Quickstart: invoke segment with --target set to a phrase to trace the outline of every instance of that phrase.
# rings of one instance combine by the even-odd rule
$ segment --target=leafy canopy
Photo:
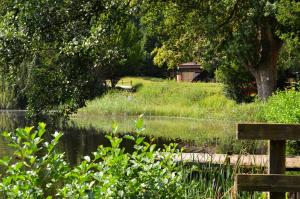
[[[143,52],[139,45],[140,33],[135,22],[133,15],[135,11],[133,2],[129,1],[67,0],[62,1],[48,0],[20,1],[6,0],[1,2],[0,7],[0,60],[1,68],[0,72],[4,75],[14,91],[19,104],[25,104],[32,115],[40,115],[54,109],[62,115],[68,115],[74,112],[80,107],[84,106],[86,100],[103,93],[104,81],[108,79],[115,81],[122,75],[128,65],[137,63]]]

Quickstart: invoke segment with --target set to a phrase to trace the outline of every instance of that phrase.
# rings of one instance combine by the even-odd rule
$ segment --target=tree
[[[192,57],[208,64],[213,60],[217,60],[222,63],[237,63],[248,71],[255,78],[258,91],[258,95],[262,100],[266,100],[276,89],[277,71],[277,63],[282,45],[287,40],[294,39],[299,37],[299,11],[300,3],[292,0],[274,0],[270,1],[264,0],[259,1],[255,0],[244,1],[238,0],[222,0],[212,1],[196,0],[188,1],[178,0],[176,1],[155,1],[155,3],[146,2],[153,8],[147,8],[144,21],[149,24],[155,24],[161,19],[158,30],[162,30],[167,35],[167,39],[160,48],[156,50],[156,62],[160,64],[166,63],[173,67],[178,63],[181,57]]]
[[[113,31],[106,30],[98,24],[93,28],[90,36],[81,40],[81,47],[78,48],[78,45],[74,45],[73,50],[72,48],[71,53],[77,50],[75,48],[82,49],[88,53],[90,57],[94,60],[95,67],[98,75],[104,79],[109,79],[113,88],[121,77],[130,74],[134,70],[141,61],[143,57],[144,52],[141,46],[141,33],[134,23],[134,17],[130,16],[119,19],[124,21],[124,23],[111,25],[113,26]],[[99,30],[104,32],[104,34],[99,34]]]
[[[85,106],[85,101],[103,92],[102,85],[106,78],[111,78],[107,71],[117,71],[118,66],[123,65],[128,55],[128,47],[124,46],[125,40],[121,38],[129,18],[134,13],[132,1],[119,0],[115,1],[106,0],[102,1],[96,0],[72,0],[68,1],[42,0],[23,1],[19,0],[5,0],[0,2],[0,56],[1,72],[6,78],[18,97],[27,103],[27,107],[32,115],[41,115],[54,109],[66,116],[74,112],[80,107]]]

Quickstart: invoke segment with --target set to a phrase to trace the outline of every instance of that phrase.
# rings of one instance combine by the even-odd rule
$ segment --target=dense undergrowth
[[[143,121],[140,119],[136,121],[136,135],[132,136],[128,135],[121,138],[111,134],[106,137],[111,143],[111,147],[104,147],[100,145],[97,150],[89,156],[84,156],[78,165],[72,166],[66,161],[63,153],[58,152],[56,146],[63,134],[55,131],[48,143],[45,139],[46,132],[45,124],[40,123],[36,131],[33,127],[27,127],[23,129],[18,129],[13,133],[3,132],[5,138],[14,151],[11,156],[0,159],[0,171],[1,176],[0,185],[0,196],[8,198],[122,198],[231,198],[235,193],[233,187],[233,179],[235,174],[241,170],[238,166],[234,168],[227,164],[217,166],[210,164],[202,166],[193,166],[175,161],[180,154],[175,144],[171,144],[164,147],[164,149],[157,149],[156,145],[148,143],[139,135],[143,130]],[[120,145],[125,138],[132,141],[134,149],[132,153],[127,153]],[[239,198],[250,198],[249,192],[240,193]],[[255,192],[255,198],[264,198],[264,195]]]
[[[300,91],[290,90],[289,91],[285,91],[277,92],[270,97],[264,108],[262,112],[267,121],[275,123],[296,124],[300,124]],[[300,155],[300,141],[290,140],[286,143],[288,143],[287,148],[287,153],[293,155]]]

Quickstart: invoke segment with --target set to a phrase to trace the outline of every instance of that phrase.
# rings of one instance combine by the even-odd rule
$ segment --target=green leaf
[[[135,122],[135,127],[138,132],[139,132],[143,129],[144,123],[143,118],[142,120],[142,115],[140,116],[139,117]]]
[[[125,135],[124,138],[130,140],[134,141],[135,139],[133,136],[129,135]]]
[[[156,146],[156,144],[154,144],[150,146],[150,152],[153,152]]]
[[[40,129],[45,129],[46,128],[46,124],[42,122],[41,121],[38,125]]]
[[[11,137],[11,133],[6,132],[8,131],[3,131],[2,133],[2,137],[3,136],[7,138],[10,138]]]
[[[0,160],[0,165],[2,165],[7,167],[9,163],[10,159],[8,156],[6,156],[1,159]]]
[[[139,145],[144,141],[144,138],[142,137],[138,137],[136,140],[136,144]]]
[[[118,124],[115,122],[113,122],[112,127],[112,133],[115,134],[117,133],[118,129]]]
[[[46,130],[45,131],[46,125],[45,123],[39,123],[38,134],[39,138],[40,137],[44,134]]]
[[[33,126],[29,127],[25,127],[24,130],[24,131],[21,132],[26,132],[25,136],[26,135],[30,135],[29,134],[32,130],[34,127]]]

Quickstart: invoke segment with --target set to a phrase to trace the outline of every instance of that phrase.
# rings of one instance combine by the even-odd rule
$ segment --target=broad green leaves
[[[13,133],[2,133],[14,149],[14,155],[10,158],[5,157],[0,160],[0,165],[4,170],[0,182],[0,189],[2,196],[10,198],[71,198],[147,198],[151,197],[162,198],[184,198],[185,192],[188,184],[182,183],[185,178],[180,166],[173,159],[178,155],[176,145],[167,146],[161,151],[154,145],[145,142],[143,137],[137,136],[129,136],[123,137],[134,141],[134,152],[128,153],[120,146],[124,138],[119,138],[114,135],[107,136],[111,144],[110,147],[99,146],[97,151],[93,153],[93,156],[84,156],[82,162],[75,166],[72,166],[64,160],[64,155],[56,151],[56,147],[62,134],[57,132],[52,135],[52,139],[49,143],[44,141],[43,135],[45,132],[45,124],[41,123],[36,131],[33,127],[27,127],[24,129],[18,129]],[[136,124],[136,129],[143,129],[142,125],[143,121],[139,118]]]

